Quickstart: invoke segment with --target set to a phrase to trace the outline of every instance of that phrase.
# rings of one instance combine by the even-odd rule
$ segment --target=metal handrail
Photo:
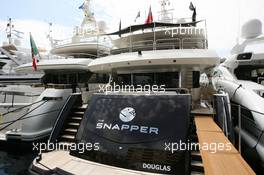
[[[22,120],[23,118],[34,111],[42,106],[47,102],[50,100],[42,100],[36,103],[42,102],[44,102],[40,104],[32,109],[28,111],[27,112],[27,113],[21,116],[17,119],[13,121],[10,123],[9,123],[5,126],[1,128],[0,127],[0,131],[1,131],[12,125],[18,121]],[[4,113],[6,114],[2,114],[1,116],[6,115],[9,113]],[[30,104],[33,105],[33,104],[34,103]],[[1,126],[3,124],[2,122]]]
[[[182,43],[181,39],[177,38],[172,38],[170,39],[157,39],[156,42],[156,48],[161,48],[160,46],[164,47],[165,46],[169,47],[172,46],[172,49],[176,49],[175,46],[178,46],[179,49],[182,49]],[[178,41],[176,42],[170,42],[172,41]]]
[[[0,91],[0,94],[4,95],[4,98],[2,102],[0,103],[6,104],[7,102],[7,96],[11,96],[11,106],[9,107],[14,107],[15,101],[15,97],[18,97],[19,96],[32,98],[33,97],[37,97],[41,94],[36,94],[30,93],[32,94],[27,94],[24,92],[17,92],[13,91],[15,92],[10,92]]]
[[[147,43],[154,44],[154,41],[152,40],[142,40],[144,41],[140,41],[132,42],[132,47],[135,46],[150,45]]]
[[[182,49],[187,48],[182,43],[182,42],[177,43],[179,44],[175,43],[156,43],[145,45],[132,45],[132,47],[126,47],[115,49],[112,50],[111,53],[114,54],[122,53],[127,52],[131,52],[148,50],[160,50],[177,49]],[[204,42],[198,42],[195,44],[200,44],[203,46],[200,48],[205,49],[206,47],[206,43]],[[191,47],[193,48],[191,49],[197,49],[195,48]],[[192,43],[194,43],[193,41]]]
[[[60,54],[58,55],[63,56],[67,58],[73,57],[71,56],[67,56],[70,55],[78,55],[91,57],[95,57],[96,59],[97,55],[85,53],[80,52],[76,53],[75,51],[75,53],[73,52],[71,53],[64,54]]]
[[[112,49],[110,53],[115,54],[126,52],[132,52],[137,51],[141,48],[141,51],[146,50],[154,50],[161,49],[159,50],[174,49],[186,49],[184,48],[191,49],[197,49],[197,47],[203,49],[207,49],[208,46],[207,41],[207,31],[206,26],[207,28],[206,20],[202,20],[204,25],[205,26],[199,27],[201,28],[194,26],[185,26],[185,24],[179,24],[179,27],[159,27],[161,26],[145,29],[141,32],[140,30],[128,33],[126,35],[129,39],[125,45],[125,47],[120,47],[116,49]],[[184,34],[180,34],[179,33],[180,37],[174,37],[168,38],[171,36],[167,36],[167,38],[163,39],[159,39],[160,37],[158,38],[157,32],[163,32],[164,30],[164,35],[171,34],[174,30],[178,29],[179,30],[183,29],[183,27],[189,29],[196,34],[198,34],[199,35],[195,37],[197,38],[192,38],[184,36]],[[146,34],[146,30],[147,31],[149,31],[147,33],[153,33],[153,37],[149,40],[143,41],[145,40],[133,42],[132,40],[133,40],[132,36],[134,35],[141,34]],[[178,40],[178,44],[173,43],[172,45],[171,41],[174,40]],[[152,43],[148,44],[145,43],[149,41],[153,41],[153,45]],[[160,40],[166,41],[163,43],[159,43]],[[201,35],[205,37],[199,38],[197,37],[201,37]],[[199,30],[199,33],[197,33],[197,30]],[[169,46],[168,48],[163,46]],[[164,43],[167,41],[169,43]],[[186,45],[190,45],[191,46],[186,46]],[[142,43],[142,45],[139,44]],[[187,18],[190,19],[192,18]],[[193,46],[195,47],[190,47]],[[135,48],[137,49],[132,49]]]
[[[264,115],[264,113],[254,110],[248,108],[242,105],[231,103],[231,106],[241,106],[241,108],[245,109],[251,112],[258,113],[256,114]]]
[[[241,115],[241,109],[245,109],[251,112],[257,113],[261,115],[264,115],[264,113],[258,111],[252,110],[242,105],[237,104],[233,103],[231,103],[231,106],[235,106],[238,107],[238,130],[239,144],[238,142],[239,146],[238,144],[240,153],[241,151],[241,142],[242,144],[241,138],[242,124],[241,126],[242,121],[241,118],[245,116]],[[260,136],[259,134],[258,140],[256,144],[253,148],[256,148],[260,141],[264,133],[264,129],[258,128],[256,124],[254,127],[254,128],[258,130],[259,132],[260,130]],[[255,122],[253,121],[251,122],[255,124]]]
[[[192,44],[193,45],[198,44],[202,44],[202,48],[205,49],[206,47],[206,43],[207,39],[203,38],[183,38],[182,41],[182,47],[184,50],[185,46],[184,44]],[[186,40],[197,40],[197,42],[189,41]]]
[[[81,103],[81,94],[77,93],[69,96],[61,109],[57,117],[57,119],[53,127],[51,134],[49,138],[50,142],[56,142],[56,140],[59,135],[61,131],[61,130],[65,124],[65,122],[69,116],[69,115],[76,104]]]
[[[93,42],[98,43],[98,42],[100,38],[99,37],[101,36],[93,35],[95,36],[90,36],[84,37],[86,36],[81,36],[79,42],[77,43],[82,43],[91,42],[91,43]],[[56,45],[55,43],[55,47],[59,45],[66,45],[71,43],[75,43],[73,41],[73,37],[69,38],[68,38],[61,40],[57,40]]]
[[[185,20],[187,22],[193,22],[191,17],[188,17],[184,18],[173,18],[167,19],[171,21],[171,23],[176,23],[180,21]],[[161,15],[158,16],[158,21],[161,21],[160,18]],[[169,14],[170,14],[170,13],[169,12]],[[172,16],[173,16],[173,15],[172,14]]]
[[[185,48],[191,49],[195,49],[199,48],[206,49],[207,47],[206,45],[207,39],[203,38],[181,38],[183,39],[178,38],[174,38],[172,39],[158,39],[152,42],[152,40],[146,40],[150,43],[149,44],[145,44],[148,42],[144,41],[139,41],[131,43],[129,46],[115,49],[112,49],[111,52],[112,54],[128,52],[133,52],[141,50],[141,51],[146,50],[158,50],[177,49],[187,49]],[[197,45],[196,46],[196,47],[188,47],[186,46],[191,44],[193,46]],[[194,41],[186,41],[189,40],[197,40],[196,42]],[[177,42],[172,42],[170,41],[179,41]],[[161,43],[162,40],[165,43]],[[138,44],[141,43],[142,43],[142,45]],[[199,46],[203,45],[202,46],[202,47]]]

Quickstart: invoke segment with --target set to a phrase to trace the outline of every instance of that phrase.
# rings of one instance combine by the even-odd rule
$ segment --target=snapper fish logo
[[[130,107],[127,107],[122,110],[121,111],[119,115],[120,120],[122,120],[124,122],[128,122],[132,121],[135,117],[136,116],[136,112],[135,109],[134,109]]]

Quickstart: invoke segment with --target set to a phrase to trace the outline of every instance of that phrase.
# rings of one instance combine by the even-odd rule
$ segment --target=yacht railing
[[[24,106],[26,104],[30,103],[41,94],[25,93],[25,92],[7,91],[1,91],[0,94],[1,97],[2,95],[3,100],[1,100],[1,107],[5,107],[7,106],[11,107],[18,106]],[[28,102],[25,102],[27,98]]]
[[[237,146],[240,153],[241,153],[242,143],[242,136],[245,131],[249,133],[255,138],[253,139],[247,139],[247,140],[249,145],[252,149],[256,149],[259,144],[264,144],[264,130],[263,126],[257,124],[253,116],[253,114],[257,114],[263,116],[264,116],[264,113],[262,112],[250,109],[242,105],[232,102],[225,100],[224,101],[224,97],[221,97],[221,98],[223,102],[221,105],[228,105],[231,109],[232,116],[231,119],[233,120],[228,120],[226,114],[222,115],[223,113],[218,117],[223,118],[222,119],[222,124],[217,117],[217,115],[215,119],[217,121],[218,119],[218,125],[221,126],[224,131],[226,136],[229,136],[232,129],[226,127],[231,124],[231,126],[237,135],[237,136],[238,143],[234,141],[237,139],[232,139],[232,137],[227,137],[231,140],[233,144],[237,143],[236,147]],[[216,109],[216,104],[212,104],[214,105],[214,109]],[[230,110],[225,108],[225,112]]]
[[[156,48],[154,49],[160,50],[164,49],[162,48],[167,49],[178,49],[182,48],[182,43],[180,39],[178,38],[174,38],[170,39],[157,39],[156,42],[156,46],[155,46]]]
[[[180,49],[200,49],[198,48],[206,49],[207,47],[207,40],[203,38],[183,38],[182,41],[182,48]]]
[[[74,56],[78,55],[82,55],[94,58],[105,56],[110,54],[110,48],[112,47],[111,40],[109,37],[109,36],[102,34],[96,35],[98,34],[94,34],[94,36],[88,35],[86,37],[85,33],[84,35],[77,35],[71,38],[66,39],[62,40],[53,40],[53,49],[54,49],[67,46],[67,45],[82,44],[90,44],[97,45],[97,55],[84,53],[67,53],[67,55],[71,55],[72,54]]]
[[[78,52],[79,53],[74,52],[70,53],[71,52],[66,52],[68,53],[64,55],[62,54],[59,55],[62,56],[66,58],[74,58],[74,56],[78,55],[78,56],[86,58],[86,57],[91,58],[97,58],[98,56],[98,55],[86,53]],[[71,55],[73,56],[68,56]]]
[[[73,38],[70,38],[62,40],[57,40],[57,41],[54,46],[55,46],[55,48],[58,46],[71,44],[88,43],[96,43],[99,41],[95,38],[83,38],[83,39],[81,38],[77,41],[79,42],[73,40]]]
[[[45,114],[49,114],[52,113],[57,112],[61,109],[56,109],[49,111],[41,113],[36,114],[32,114],[35,110],[46,104],[49,101],[54,99],[44,98],[38,101],[33,102],[29,104],[26,104],[22,105],[22,107],[15,108],[14,110],[9,110],[6,112],[2,114],[0,112],[0,117],[2,121],[4,117],[7,117],[8,119],[8,115],[11,114],[13,115],[17,113],[16,112],[23,110],[26,110],[26,112],[20,116],[16,116],[17,118],[13,120],[11,120],[5,121],[0,123],[0,132],[6,129],[10,126],[20,121],[27,120],[25,119],[33,118],[41,116]],[[8,108],[10,107],[14,107],[12,106],[8,106]],[[34,105],[36,106],[33,106]]]
[[[238,139],[238,144],[239,152],[241,152],[241,147],[242,139],[241,141],[242,133],[242,129],[245,129],[244,126],[248,126],[253,127],[256,132],[257,130],[257,133],[255,133],[256,141],[256,142],[252,148],[256,149],[256,148],[259,144],[263,144],[264,134],[264,129],[259,127],[255,122],[255,121],[249,118],[243,114],[242,115],[242,110],[246,110],[250,112],[251,113],[259,114],[260,115],[264,115],[264,113],[258,111],[252,110],[248,108],[238,104],[232,103],[231,102],[231,106],[237,108],[237,125],[238,131],[237,129]],[[245,120],[250,124],[245,124]],[[235,125],[234,127],[236,127]]]
[[[171,16],[171,17],[167,19],[163,20],[165,19],[162,19],[162,15],[163,16],[161,13],[158,17],[158,22],[174,23],[181,23],[186,22],[184,23],[189,23],[194,22],[191,20],[194,20],[190,17],[182,18],[177,18],[173,17],[173,12],[167,14]]]
[[[174,38],[172,39],[159,39],[155,42],[152,40],[142,41],[132,42],[130,46],[128,47],[120,48],[111,50],[111,54],[125,53],[128,52],[147,51],[152,50],[160,50],[179,49],[207,49],[207,40],[203,38],[184,38],[182,39],[178,38]]]
[[[155,27],[155,22],[153,28],[151,28],[134,31],[130,28],[130,32],[122,35],[120,39],[115,40],[116,44],[116,48],[112,49],[111,54],[115,54],[127,52],[132,52],[152,50],[157,50],[180,49],[208,49],[207,30],[206,22],[207,21],[203,20],[197,23],[189,23],[192,21],[186,21],[185,23],[179,24],[179,27]],[[176,19],[179,23],[183,19]],[[187,18],[190,19],[192,18]]]

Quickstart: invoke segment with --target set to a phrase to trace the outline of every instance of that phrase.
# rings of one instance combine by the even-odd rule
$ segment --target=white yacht
[[[0,48],[0,63],[1,67],[0,80],[0,84],[29,83],[40,82],[40,78],[42,77],[42,74],[37,73],[25,74],[18,74],[15,72],[15,68],[20,65],[31,62],[31,54],[30,49],[23,47],[21,43],[22,42],[24,33],[17,30],[16,29],[13,22],[11,18],[9,18],[6,29],[7,41],[4,41],[1,47]]]
[[[107,36],[102,36],[105,32],[106,26],[105,22],[101,21],[96,21],[93,13],[90,6],[91,0],[85,0],[83,4],[80,8],[84,12],[84,17],[83,21],[81,25],[74,28],[74,33],[72,38],[63,40],[54,40],[50,35],[50,39],[52,47],[50,53],[55,55],[59,55],[65,57],[89,58],[96,58],[99,56],[104,56],[109,54],[111,46],[111,42]]]
[[[191,171],[188,152],[180,151],[174,154],[164,151],[164,141],[178,142],[178,139],[186,140],[188,136],[190,120],[190,112],[194,109],[201,108],[200,104],[201,100],[200,74],[208,72],[221,62],[215,51],[208,49],[205,21],[194,21],[190,19],[173,19],[170,10],[170,2],[166,0],[161,0],[161,8],[160,19],[146,24],[130,26],[108,35],[116,35],[121,37],[113,41],[115,48],[111,51],[112,55],[93,60],[86,66],[89,71],[100,74],[109,74],[109,80],[107,85],[101,86],[99,93],[93,95],[89,104],[80,103],[81,95],[73,94],[65,105],[54,126],[49,142],[61,149],[60,145],[68,146],[68,149],[45,152],[35,159],[30,168],[32,174],[56,173],[61,174],[83,174],[87,175],[106,174],[187,174]],[[90,144],[90,150],[79,151],[69,148],[75,144],[80,145]]]
[[[97,28],[93,29],[95,21],[90,10],[90,0],[86,0],[83,6],[84,14],[84,20],[82,26],[84,31],[83,36],[76,34],[73,38],[74,42],[64,45],[54,45],[54,47],[51,51],[51,53],[58,54],[56,59],[52,57],[54,59],[42,59],[37,62],[37,71],[34,71],[31,63],[24,64],[16,67],[16,72],[21,73],[36,73],[36,72],[44,74],[40,83],[34,85],[23,89],[19,93],[17,87],[9,86],[3,87],[1,96],[3,100],[0,104],[3,121],[0,125],[1,139],[9,141],[9,140],[34,141],[46,138],[50,135],[53,126],[60,111],[70,95],[75,92],[85,93],[85,102],[89,100],[89,91],[98,86],[88,85],[93,82],[100,83],[107,81],[107,77],[90,73],[87,66],[92,60],[101,54],[105,55],[110,48],[102,47],[106,45],[99,40],[95,41],[94,38],[100,38]],[[75,41],[76,37],[80,37],[84,40]],[[95,43],[99,47],[94,47]],[[88,41],[92,38],[92,42]],[[85,28],[88,26],[92,28]]]
[[[2,54],[0,54],[0,75],[3,74],[4,74],[3,68],[7,63],[9,59],[6,55]]]
[[[241,135],[248,148],[249,147],[256,150],[263,164],[264,160],[264,138],[263,134],[264,128],[264,88],[263,84],[264,64],[264,52],[263,50],[264,38],[262,34],[262,23],[258,20],[254,19],[247,22],[242,26],[242,43],[239,43],[232,49],[230,57],[213,71],[213,84],[215,89],[227,92],[231,100],[232,114],[234,122],[234,126],[238,134],[239,118],[238,107],[241,106]]]

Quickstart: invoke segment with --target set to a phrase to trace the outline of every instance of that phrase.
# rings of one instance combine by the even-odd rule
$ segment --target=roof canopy
[[[108,35],[120,35],[136,31],[140,30],[149,29],[147,28],[162,27],[189,27],[194,26],[198,23],[202,21],[201,19],[200,21],[184,23],[167,23],[155,22],[147,24],[143,24],[130,26],[121,30],[119,30],[119,31],[107,34]]]

